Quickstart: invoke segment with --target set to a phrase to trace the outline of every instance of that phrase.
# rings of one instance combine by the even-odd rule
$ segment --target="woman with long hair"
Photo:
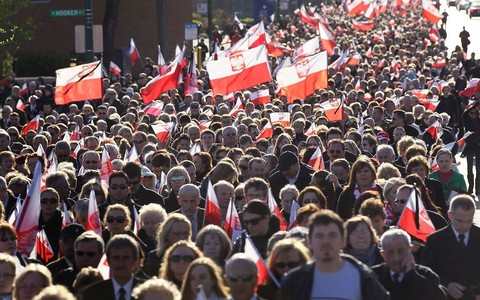
[[[196,242],[197,247],[203,252],[204,256],[209,258],[213,260],[218,266],[223,266],[226,260],[230,253],[231,249],[231,244],[230,239],[226,233],[225,230],[218,226],[210,224],[206,226],[199,231],[197,235]]]

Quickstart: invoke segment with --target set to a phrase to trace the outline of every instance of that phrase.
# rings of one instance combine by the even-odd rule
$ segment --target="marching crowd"
[[[480,299],[480,229],[473,224],[476,194],[480,194],[480,125],[478,95],[475,78],[480,77],[480,62],[461,48],[447,49],[442,36],[421,15],[421,6],[395,2],[384,12],[376,15],[373,27],[364,31],[352,25],[371,22],[364,16],[351,16],[340,6],[308,7],[301,12],[265,21],[267,34],[286,51],[268,58],[272,72],[289,59],[293,51],[318,34],[311,18],[326,19],[336,44],[328,58],[328,81],[305,99],[291,99],[278,93],[275,80],[234,93],[233,100],[213,91],[205,65],[198,66],[196,91],[189,93],[182,81],[147,107],[142,100],[142,90],[158,72],[149,60],[138,76],[130,74],[103,79],[104,98],[56,106],[54,87],[40,80],[28,82],[24,92],[11,74],[1,81],[0,160],[0,299],[176,299]],[[237,42],[247,30],[234,25],[231,33],[214,32],[214,42],[221,42],[227,34]],[[456,152],[466,157],[468,175],[459,173],[455,163]],[[266,102],[256,106],[251,96],[261,90],[268,90],[270,97]],[[288,112],[288,119],[276,123],[269,115]],[[35,225],[33,235],[21,226],[30,222]],[[361,59],[349,60],[343,57],[347,50]],[[329,114],[323,103],[337,103]],[[38,207],[36,214],[27,214],[27,207]],[[166,135],[153,127],[168,128]]]

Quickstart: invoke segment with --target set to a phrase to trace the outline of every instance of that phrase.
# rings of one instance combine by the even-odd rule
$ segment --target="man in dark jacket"
[[[148,204],[152,203],[161,204],[163,203],[163,197],[156,192],[152,190],[146,189],[143,184],[142,167],[138,163],[134,162],[127,162],[122,169],[128,177],[132,200],[137,204],[142,206]]]
[[[381,238],[381,245],[382,247],[381,254],[386,262],[371,268],[377,275],[381,283],[390,293],[392,300],[439,299],[446,299],[446,295],[441,285],[438,275],[429,268],[415,263],[411,248],[411,240],[409,234],[400,229],[390,229],[383,234]]]
[[[345,245],[343,221],[337,214],[328,210],[322,210],[312,215],[309,220],[308,244],[313,254],[314,261],[287,274],[282,281],[281,290],[282,299],[374,299],[378,300],[389,299],[389,295],[377,279],[373,271],[353,257],[340,254]]]

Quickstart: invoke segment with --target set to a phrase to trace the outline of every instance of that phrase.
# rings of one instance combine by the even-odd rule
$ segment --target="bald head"
[[[184,184],[179,190],[179,194],[177,195],[181,197],[187,195],[195,197],[200,197],[200,191],[198,187],[196,185],[192,184]]]

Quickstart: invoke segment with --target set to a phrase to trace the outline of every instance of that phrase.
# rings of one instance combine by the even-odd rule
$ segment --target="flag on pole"
[[[189,94],[193,95],[198,89],[197,82],[197,72],[195,59],[195,55],[192,54],[191,58],[189,61],[189,63],[185,81],[185,95]]]
[[[291,123],[290,122],[290,113],[288,112],[275,112],[270,114],[270,119],[272,126],[278,123],[282,125],[284,127],[289,127]]]
[[[21,209],[22,205],[22,200],[20,197],[20,195],[18,195],[16,201],[15,207],[11,214],[10,215],[8,219],[8,223],[12,225],[13,226],[15,225],[15,221],[17,216]]]
[[[16,108],[19,110],[23,110],[21,111],[25,110],[26,106],[26,104],[22,101],[23,100],[19,98],[16,104]]]
[[[421,199],[420,199],[416,188],[413,188],[410,194],[406,205],[398,222],[398,226],[414,237],[426,242],[427,236],[436,231],[436,230],[427,212]]]
[[[298,225],[296,217],[300,207],[299,203],[294,199],[292,202],[290,210],[289,226],[288,229],[289,230]]]
[[[244,29],[244,25],[239,19],[237,15],[238,14],[235,14],[234,19],[235,22],[241,31]]]
[[[37,233],[36,235],[35,242],[35,246],[30,255],[30,257],[35,259],[39,259],[44,262],[47,263],[53,258],[54,254],[53,250],[44,229],[40,229]]]
[[[25,137],[28,132],[28,131],[32,130],[36,132],[38,132],[40,124],[39,119],[40,119],[40,115],[37,115],[27,124],[22,128],[21,135]]]
[[[125,163],[126,162],[135,162],[140,163],[140,158],[136,149],[135,145],[133,145],[127,155],[128,156],[124,158]]]
[[[56,71],[55,104],[60,105],[64,105],[69,103],[94,99],[100,99],[103,97],[102,86],[102,74],[101,61],[95,62],[57,70]]]
[[[466,140],[469,136],[473,134],[473,132],[469,131],[467,131],[462,138],[457,141],[458,146],[461,147],[463,146]]]
[[[42,164],[38,159],[34,172],[32,183],[28,190],[26,198],[22,205],[21,209],[15,221],[15,228],[17,235],[18,251],[24,255],[29,255],[34,247],[35,238],[38,228],[38,222],[40,215],[40,195],[42,171]]]
[[[166,73],[167,67],[165,60],[161,51],[161,48],[159,44],[158,46],[158,52],[157,61],[158,71],[159,75],[163,75]]]
[[[467,86],[464,90],[459,92],[460,97],[461,96],[470,97],[472,96],[479,91],[480,91],[480,79],[478,78],[473,78],[468,81]]]
[[[210,224],[221,226],[221,222],[222,224],[220,209],[216,194],[212,184],[209,180],[208,185],[206,198],[205,215],[205,221],[206,221]]]
[[[335,98],[334,99],[324,102],[320,104],[324,110],[324,113],[328,120],[331,122],[343,121],[345,116],[344,113],[344,106],[343,99]]]
[[[257,286],[258,286],[266,282],[269,277],[279,288],[280,284],[278,281],[270,272],[255,246],[249,236],[246,236],[245,242],[244,253],[250,257],[256,263],[257,269],[257,273],[258,277]]]
[[[263,138],[268,139],[272,138],[273,134],[273,129],[270,120],[268,120],[264,127],[262,129],[259,133],[257,137],[256,136],[256,141],[257,141]]]
[[[163,111],[164,103],[161,101],[154,101],[144,108],[144,113],[157,117],[160,116]]]
[[[244,108],[243,104],[240,98],[241,97],[237,97],[236,103],[232,109],[229,114],[231,117],[235,117],[240,110]]]
[[[103,147],[100,170],[101,178],[102,182],[106,184],[108,187],[109,182],[109,178],[110,176],[113,172],[113,168],[111,160],[107,150],[106,147]]]
[[[276,201],[272,193],[270,188],[269,187],[268,194],[268,205],[269,207],[271,212],[277,216],[280,222],[280,230],[287,230],[288,227],[286,222]]]
[[[311,125],[310,126],[305,133],[305,135],[310,136],[316,135],[317,133],[317,128],[315,122],[311,122]]]
[[[319,145],[315,151],[310,158],[309,162],[308,160],[308,165],[309,165],[316,170],[324,170],[325,168],[321,148]]]
[[[430,0],[422,0],[422,16],[428,21],[432,23],[437,23],[442,19],[442,15],[440,14],[438,10]]]
[[[93,189],[90,191],[89,200],[88,211],[87,226],[86,230],[90,230],[94,232],[100,236],[102,236],[102,229],[101,225],[100,216],[96,199],[95,191]]]
[[[238,213],[238,212],[235,206],[233,199],[231,199],[228,206],[226,217],[224,224],[224,229],[225,231],[228,235],[229,236],[232,243],[240,236],[243,230],[242,227]]]
[[[140,59],[140,55],[138,49],[135,44],[133,38],[130,39],[129,57],[130,56],[131,64],[132,68],[135,64],[136,60]]]
[[[373,29],[374,27],[374,23],[371,21],[366,21],[362,22],[353,20],[352,19],[353,29],[363,31],[368,31]]]
[[[72,223],[70,217],[69,213],[68,212],[67,206],[66,206],[65,202],[62,202],[61,204],[61,208],[63,213],[62,224],[62,228],[64,228],[68,225]]]
[[[172,130],[174,126],[174,122],[168,122],[170,123],[166,123],[152,124],[151,126],[154,132],[157,137],[159,143],[164,143],[168,142],[171,135]]]
[[[264,104],[270,103],[270,97],[269,90],[267,89],[262,89],[251,93],[250,95],[250,99],[255,106],[258,106]]]
[[[320,52],[321,48],[320,44],[320,40],[318,36],[316,36],[298,47],[294,52],[292,56],[292,61],[295,62],[304,58],[315,54],[319,52]]]
[[[109,68],[110,72],[118,76],[121,74],[121,70],[119,66],[117,65],[112,61],[110,61],[110,66]]]

